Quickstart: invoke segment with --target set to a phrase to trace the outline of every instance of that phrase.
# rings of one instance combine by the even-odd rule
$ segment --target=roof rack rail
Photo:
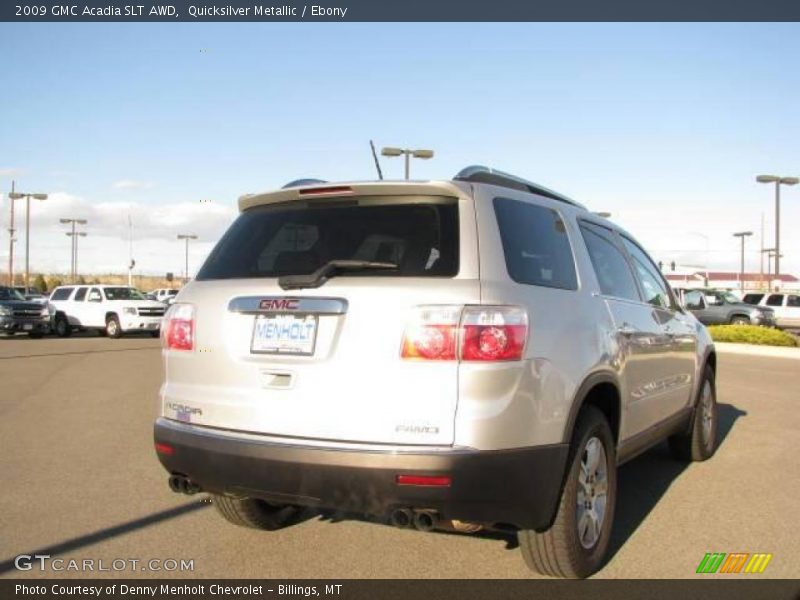
[[[555,200],[567,203],[585,210],[587,208],[578,202],[545,187],[508,173],[480,165],[474,165],[462,169],[452,180],[476,183],[484,183],[536,194]]]
[[[312,178],[303,178],[291,181],[280,188],[285,189],[289,188],[328,183],[328,181]]]

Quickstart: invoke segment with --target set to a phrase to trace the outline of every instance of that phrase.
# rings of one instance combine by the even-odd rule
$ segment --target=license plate
[[[292,314],[279,314],[275,315],[259,315],[255,321],[251,346],[251,353],[294,355],[313,355],[317,330],[318,318],[314,315],[300,316]]]
[[[30,331],[33,329],[33,325],[29,323],[23,325],[23,330],[26,331]]]

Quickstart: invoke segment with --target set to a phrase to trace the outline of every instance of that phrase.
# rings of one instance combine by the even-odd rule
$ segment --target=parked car
[[[26,333],[32,338],[40,338],[49,331],[51,316],[47,306],[28,300],[14,288],[4,286],[0,288],[0,332],[9,335],[20,333]]]
[[[730,292],[711,289],[680,289],[679,294],[683,300],[684,306],[689,310],[705,325],[732,324],[749,324],[773,327],[776,325],[775,313],[771,308],[761,307],[756,307],[744,302],[734,294]]]
[[[284,526],[302,505],[375,515],[401,527],[516,531],[523,557],[531,569],[553,576],[584,577],[596,571],[606,558],[617,499],[617,467],[665,438],[678,459],[707,460],[717,448],[716,353],[706,328],[677,301],[657,266],[631,234],[560,194],[514,176],[473,166],[449,181],[318,183],[240,198],[241,213],[165,317],[162,338],[166,377],[160,393],[160,415],[154,426],[155,448],[174,492],[208,492],[222,517],[238,525],[270,530]]]
[[[76,285],[57,287],[50,296],[50,302],[55,308],[54,325],[55,333],[61,337],[69,336],[73,329],[94,330],[113,338],[121,337],[124,333],[139,332],[147,332],[156,338],[159,334],[161,320],[167,308],[161,303],[146,299],[142,293],[132,287],[112,285]]]
[[[151,291],[151,293],[155,298],[157,300],[168,305],[173,303],[179,291],[180,290],[168,288],[162,288]]]
[[[777,326],[783,328],[800,328],[800,294],[784,293],[749,293],[744,296],[743,301],[749,304],[774,311]]]

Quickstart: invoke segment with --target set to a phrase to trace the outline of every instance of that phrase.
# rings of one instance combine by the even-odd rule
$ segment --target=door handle
[[[637,333],[637,329],[630,325],[626,323],[617,328],[618,333],[624,336],[628,337],[633,335]]]

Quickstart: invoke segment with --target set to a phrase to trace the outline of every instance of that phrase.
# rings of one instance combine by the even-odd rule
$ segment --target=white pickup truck
[[[55,308],[54,327],[56,334],[63,338],[69,336],[73,329],[94,330],[113,338],[121,337],[124,333],[137,332],[148,332],[154,337],[159,336],[161,320],[167,308],[163,303],[146,299],[142,293],[132,287],[111,285],[78,285],[57,287],[51,295],[50,302]]]
[[[161,288],[152,291],[151,293],[158,301],[168,305],[173,303],[179,291],[178,289],[165,288]]]

